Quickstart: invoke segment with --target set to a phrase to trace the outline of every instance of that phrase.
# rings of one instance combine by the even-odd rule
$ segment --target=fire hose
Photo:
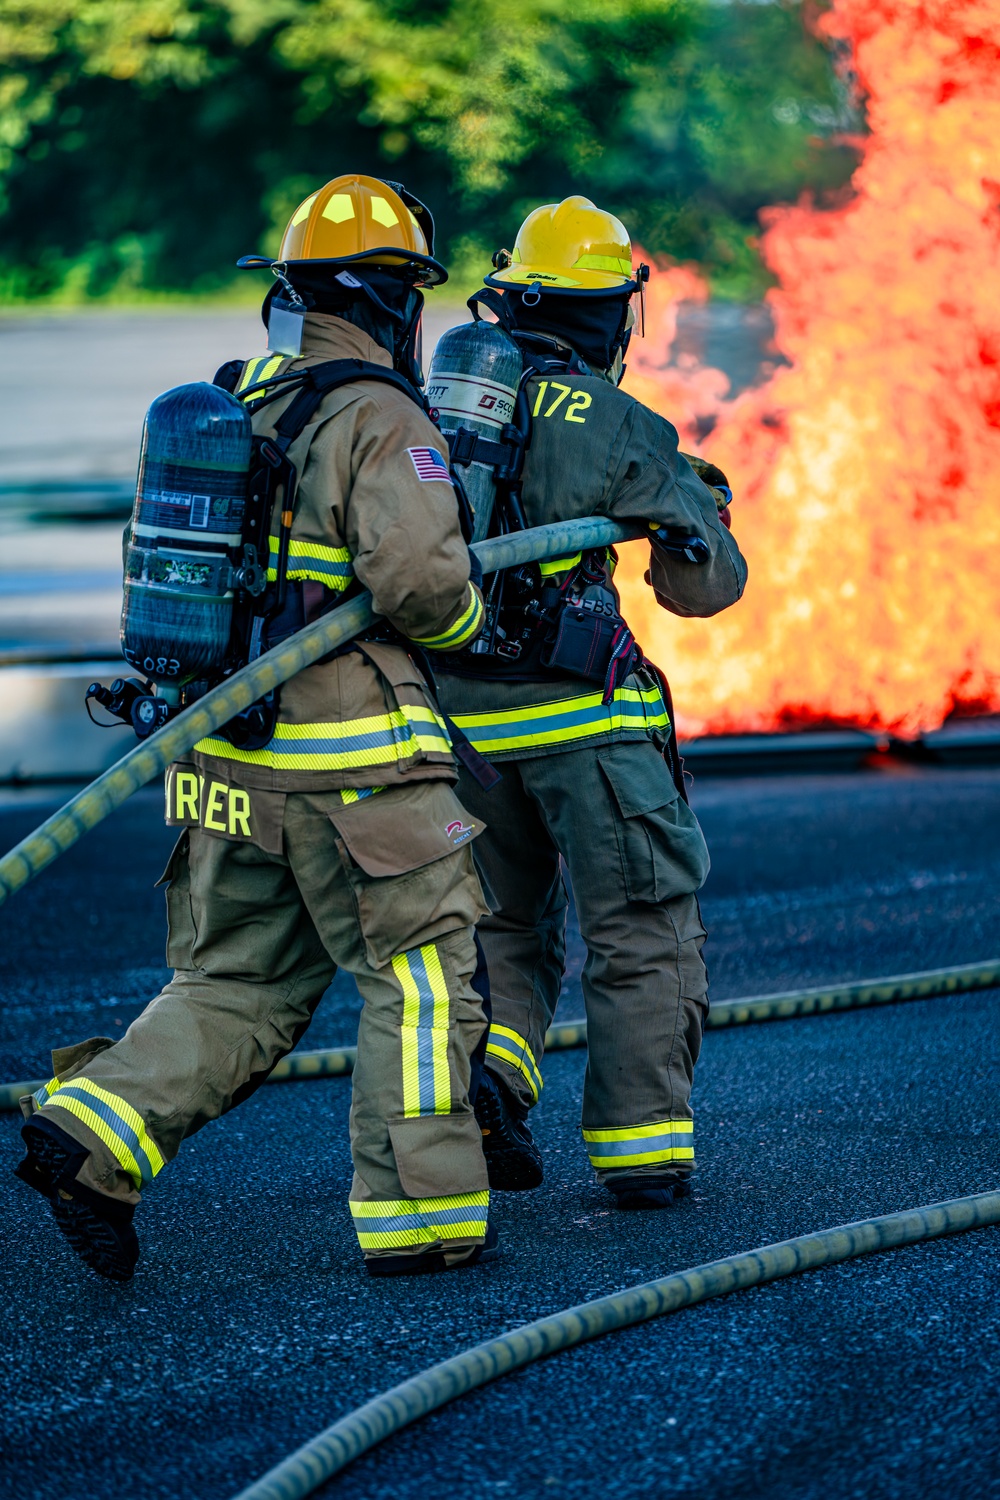
[[[172,762],[253,702],[369,626],[376,618],[367,592],[307,627],[209,691],[191,707],[131,750],[0,859],[0,905]],[[707,1024],[714,1028],[989,987],[1000,981],[1000,960],[864,982],[853,985],[730,1001],[712,1008]],[[473,545],[485,573],[635,538],[643,532],[607,520],[590,518],[539,527]],[[354,1067],[355,1049],[347,1047],[295,1053],[279,1062],[268,1082],[348,1075]],[[586,1046],[586,1022],[574,1021],[551,1028],[546,1041],[547,1050]],[[41,1080],[0,1084],[0,1110],[16,1108],[20,1097],[41,1087]]]
[[[547,1355],[712,1298],[855,1257],[1000,1222],[1000,1192],[988,1192],[842,1226],[770,1245],[642,1284],[541,1319],[464,1352],[408,1380],[336,1422],[243,1492],[237,1500],[298,1500],[394,1432],[473,1389]],[[127,754],[0,859],[0,904],[20,889],[168,765],[252,703],[370,625],[376,618],[368,593],[309,626],[236,673]],[[715,1027],[833,1011],[997,985],[1000,961],[830,988],[728,1002],[714,1010],[708,1024]],[[631,539],[643,533],[605,520],[587,519],[532,529],[475,545],[485,573]],[[272,1081],[349,1074],[354,1064],[354,1048],[291,1055],[274,1070]],[[550,1029],[548,1050],[586,1045],[586,1023],[574,1022]],[[0,1108],[12,1106],[14,1091],[27,1092],[31,1084],[0,1087]]]
[[[200,741],[275,688],[367,628],[377,618],[369,592],[342,605],[233,674],[115,763],[0,859],[0,904],[8,899],[137,791]],[[527,530],[480,542],[473,546],[485,573],[633,539],[648,532],[636,526],[624,526],[605,519],[587,518]]]
[[[234,1500],[299,1500],[394,1433],[474,1389],[551,1354],[710,1299],[865,1255],[1000,1223],[1000,1191],[991,1191],[852,1223],[765,1246],[643,1283],[537,1320],[463,1352],[412,1377],[338,1420],[240,1493]]]
[[[740,998],[713,1004],[706,1019],[706,1029],[721,1029],[741,1025],[804,1017],[1000,987],[1000,958],[975,964],[956,966],[841,985],[763,996]],[[267,1083],[299,1082],[351,1075],[356,1061],[356,1047],[342,1047],[295,1051],[280,1060],[267,1078]],[[545,1035],[544,1053],[587,1047],[587,1026],[584,1018],[552,1025]],[[39,1079],[0,1084],[0,1111],[17,1109],[20,1098],[41,1089],[45,1080]]]

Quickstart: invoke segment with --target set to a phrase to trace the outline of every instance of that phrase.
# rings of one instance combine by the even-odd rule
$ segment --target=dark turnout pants
[[[668,768],[655,744],[647,740],[497,762],[503,782],[486,795],[464,774],[459,791],[465,807],[488,824],[474,851],[493,911],[478,926],[490,969],[493,1014],[486,1061],[530,1108],[539,1097],[544,1037],[559,998],[564,968],[567,897],[560,866],[560,854],[568,871],[587,955],[582,977],[589,1050],[583,1101],[582,1134],[599,1180],[672,1172],[683,1176],[695,1168],[690,1093],[707,1010],[707,976],[700,950],[706,937],[695,893],[708,872],[707,850],[695,816],[678,795]]]

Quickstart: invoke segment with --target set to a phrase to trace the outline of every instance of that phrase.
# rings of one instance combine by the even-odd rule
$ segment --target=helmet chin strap
[[[283,288],[289,304],[304,315],[306,311],[306,305],[299,293],[288,278],[286,263],[276,262],[270,268],[273,275]]]

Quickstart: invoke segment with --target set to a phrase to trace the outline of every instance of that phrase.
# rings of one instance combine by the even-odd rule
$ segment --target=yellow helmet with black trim
[[[539,290],[570,293],[574,295],[628,293],[638,290],[639,282],[632,266],[632,248],[627,229],[615,215],[597,208],[588,198],[576,194],[557,204],[542,205],[527,216],[518,232],[513,252],[499,251],[494,258],[495,273],[484,277],[487,284],[499,289],[535,287]]]
[[[434,221],[426,205],[400,185],[362,174],[344,174],[333,179],[304,200],[293,213],[286,227],[277,259],[246,255],[238,263],[242,268],[253,269],[307,262],[360,263],[413,269],[420,284],[437,286],[447,279],[446,269],[433,256]]]

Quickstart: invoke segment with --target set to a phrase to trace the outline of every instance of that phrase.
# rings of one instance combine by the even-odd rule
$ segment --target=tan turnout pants
[[[338,966],[354,974],[363,998],[350,1125],[354,1175],[349,1204],[364,1254],[460,1251],[483,1241],[489,1193],[479,1131],[469,1100],[471,1059],[487,1028],[483,1003],[472,982],[478,964],[473,927],[484,907],[468,844],[396,876],[371,877],[352,859],[330,816],[341,807],[341,793],[303,794],[283,798],[283,855],[193,829],[182,834],[168,867],[168,961],[175,975],[116,1044],[102,1037],[53,1053],[54,1078],[31,1102],[91,1152],[79,1178],[97,1190],[133,1203],[188,1136],[248,1097],[299,1039]],[[446,783],[426,782],[371,798],[383,827],[404,819],[410,859],[421,818],[429,819],[430,847],[458,803]]]
[[[707,973],[700,953],[706,937],[695,892],[708,874],[708,853],[695,815],[679,797],[664,759],[652,741],[639,741],[498,762],[504,782],[485,796],[467,775],[460,778],[459,794],[473,815],[489,816],[489,827],[475,845],[476,860],[494,910],[478,926],[490,970],[492,1017],[486,1061],[530,1108],[539,1097],[544,1036],[557,1005],[564,973],[567,900],[559,856],[568,870],[587,954],[582,976],[589,1045],[582,1115],[583,1138],[599,1180],[669,1172],[688,1174],[695,1166],[690,1092],[707,1010]]]

